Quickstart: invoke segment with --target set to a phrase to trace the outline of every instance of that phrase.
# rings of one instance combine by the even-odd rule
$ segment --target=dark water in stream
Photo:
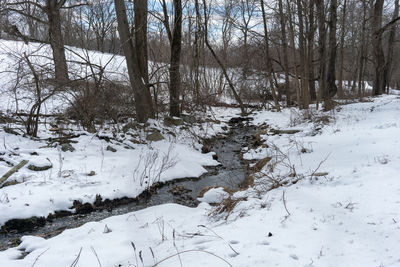
[[[207,173],[196,179],[191,178],[174,181],[161,186],[154,193],[147,197],[134,201],[130,203],[116,206],[110,211],[105,210],[101,211],[95,211],[85,215],[77,214],[65,217],[53,219],[52,222],[47,221],[45,226],[36,229],[32,231],[21,233],[16,233],[0,234],[0,250],[16,245],[19,238],[25,235],[35,235],[47,238],[58,234],[64,230],[70,228],[74,228],[91,221],[98,221],[109,217],[143,209],[152,206],[167,203],[177,203],[192,206],[197,205],[196,200],[202,189],[206,187],[221,186],[236,190],[245,179],[247,170],[247,163],[241,157],[241,152],[242,147],[248,146],[255,128],[251,126],[236,122],[231,124],[231,134],[224,138],[216,138],[211,143],[212,147],[211,150],[216,152],[220,166],[209,168]],[[180,188],[182,194],[174,194],[170,192]]]

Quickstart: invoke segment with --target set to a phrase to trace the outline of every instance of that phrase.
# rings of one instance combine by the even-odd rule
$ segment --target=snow
[[[167,127],[159,120],[148,120],[148,125],[138,130],[129,130],[124,137],[120,134],[114,139],[115,132],[106,125],[95,134],[83,131],[78,126],[68,125],[69,131],[80,136],[72,139],[74,151],[63,151],[61,145],[52,146],[46,142],[44,138],[58,138],[57,133],[50,130],[48,125],[40,124],[38,134],[39,140],[32,140],[26,137],[6,133],[3,126],[17,127],[16,132],[23,133],[22,125],[10,124],[3,125],[0,129],[1,148],[0,153],[0,175],[5,174],[13,166],[24,160],[29,160],[28,164],[10,177],[8,181],[18,181],[16,185],[8,186],[0,189],[0,226],[12,218],[27,218],[31,216],[46,216],[50,213],[59,210],[69,210],[74,200],[93,203],[98,193],[104,198],[112,199],[124,197],[135,197],[155,183],[190,177],[198,177],[206,172],[205,166],[215,166],[220,164],[212,158],[213,153],[202,154],[198,138],[209,138],[225,132],[227,124],[223,122],[207,122],[181,127]],[[34,43],[24,44],[23,42],[0,40],[0,80],[3,86],[0,92],[0,113],[12,115],[16,111],[29,112],[32,98],[29,89],[13,92],[13,88],[17,81],[17,71],[24,51],[34,64],[53,64],[48,56],[51,52],[50,46]],[[89,61],[105,67],[106,78],[125,82],[126,66],[124,57],[79,49],[72,47],[66,47],[66,56],[69,63],[70,75],[85,76],[89,70],[86,65],[75,63]],[[55,95],[45,102],[41,114],[51,114],[65,112],[68,102],[65,95]],[[237,109],[226,109],[212,108],[206,113],[211,119],[227,121]],[[144,144],[136,141],[144,141],[149,131],[161,131],[165,139],[160,141]],[[49,169],[44,171],[34,171],[27,168],[31,165],[38,167],[53,166]],[[28,70],[19,86],[24,86],[24,81],[28,81],[31,76]],[[108,145],[117,150],[115,153],[107,150]],[[18,94],[18,106],[15,101],[14,93]],[[98,136],[111,138],[110,143]],[[120,129],[125,125],[112,125]],[[46,122],[51,123],[53,118],[47,118]]]
[[[362,102],[337,106],[333,111],[324,113],[311,106],[310,110],[284,109],[280,112],[256,111],[253,115],[253,124],[267,131],[260,135],[265,145],[255,148],[243,148],[245,160],[258,160],[268,157],[272,158],[259,173],[253,173],[254,186],[231,194],[218,187],[205,192],[197,209],[169,203],[83,225],[77,228],[67,230],[47,240],[37,236],[23,236],[21,245],[0,252],[0,266],[55,266],[113,266],[366,266],[400,266],[400,174],[400,121],[400,99],[398,91],[391,90],[389,95],[367,99]],[[210,120],[187,129],[183,127],[165,127],[161,120],[150,120],[147,128],[128,132],[140,141],[145,139],[148,130],[159,130],[166,139],[146,144],[138,143],[114,134],[111,129],[101,129],[96,135],[74,128],[73,132],[81,135],[73,139],[75,151],[62,151],[61,146],[51,147],[42,139],[56,136],[41,124],[39,130],[40,141],[10,134],[1,127],[0,173],[4,174],[14,165],[26,159],[29,163],[8,179],[19,182],[0,189],[0,226],[10,219],[34,216],[46,216],[52,211],[70,209],[74,200],[93,202],[98,193],[104,198],[135,197],[154,183],[189,177],[198,177],[207,171],[203,166],[214,166],[220,164],[212,158],[213,153],[201,154],[198,137],[210,137],[226,132],[227,121],[241,110],[230,108],[212,108],[205,114],[195,114],[203,117],[208,114]],[[16,55],[27,52],[35,63],[51,63],[43,54],[49,53],[49,46],[0,40],[0,80],[3,86],[0,101],[0,111],[10,113],[17,109],[11,89],[15,85]],[[123,57],[84,51],[68,46],[67,59],[81,61],[89,60],[105,67],[107,78],[124,81],[126,69]],[[64,99],[57,95],[47,101],[43,114],[65,111]],[[27,111],[30,104],[30,95],[21,94],[18,110]],[[294,134],[271,135],[270,129],[295,129],[301,131]],[[79,64],[70,64],[73,75],[83,75],[88,71]],[[226,197],[237,205],[229,213],[220,206]],[[27,169],[30,164],[40,167],[51,165],[50,170],[34,171]],[[271,189],[272,181],[288,182],[279,187]],[[97,136],[112,138],[109,143]],[[115,148],[116,152],[108,151],[107,146]],[[29,253],[20,260],[24,252]]]
[[[263,153],[277,155],[272,149],[274,144],[287,154],[298,173],[306,174],[314,171],[323,160],[318,172],[328,172],[324,177],[307,176],[295,184],[265,192],[254,187],[233,194],[232,199],[245,196],[248,200],[239,202],[226,219],[226,214],[215,214],[215,208],[203,201],[196,209],[173,204],[165,204],[87,224],[75,229],[67,230],[57,236],[47,240],[38,237],[26,236],[18,247],[0,252],[0,262],[5,266],[31,266],[35,261],[35,266],[71,265],[80,253],[77,266],[107,266],[154,266],[181,266],[214,266],[400,266],[400,256],[397,251],[400,244],[400,185],[399,174],[400,158],[399,133],[400,97],[391,95],[375,98],[368,102],[344,105],[329,113],[314,111],[314,116],[330,115],[332,121],[318,130],[320,124],[297,117],[295,126],[289,115],[291,111],[286,109],[281,113],[263,111],[255,115],[254,124],[266,123],[284,129],[294,127],[302,131],[293,135],[264,135],[266,146]],[[223,190],[218,188],[207,192],[202,200],[207,202]],[[24,259],[17,260],[23,250],[30,252]],[[307,153],[298,152],[300,147],[307,147]],[[28,187],[32,190],[40,185]],[[91,190],[89,185],[83,190]]]
[[[162,182],[178,178],[197,177],[206,172],[205,166],[214,166],[220,164],[212,158],[212,153],[204,154],[186,144],[175,143],[164,140],[153,143],[149,146],[145,145],[136,145],[133,150],[117,147],[117,152],[105,151],[109,143],[90,136],[82,136],[77,139],[78,143],[73,145],[78,149],[74,152],[64,152],[55,148],[38,149],[42,144],[28,141],[21,137],[8,136],[1,132],[5,138],[15,140],[7,142],[9,147],[19,139],[19,144],[37,148],[36,152],[47,156],[32,156],[21,152],[18,160],[27,159],[31,162],[26,165],[33,164],[38,167],[51,164],[54,166],[47,171],[33,172],[25,167],[15,175],[17,180],[24,180],[23,183],[2,188],[0,192],[0,199],[7,199],[0,202],[0,225],[13,218],[26,218],[32,216],[46,216],[53,211],[67,209],[72,206],[72,202],[77,199],[86,202],[94,202],[96,194],[100,194],[104,198],[114,199],[126,196],[135,197],[154,182]],[[154,159],[155,165],[145,171],[145,166],[149,167]],[[3,166],[2,173],[10,168]],[[96,172],[94,176],[87,175],[92,171]],[[170,166],[162,167],[163,162]],[[20,175],[26,179],[19,179]]]
[[[210,204],[223,202],[222,201],[229,196],[229,193],[224,190],[224,188],[220,187],[216,188],[213,188],[205,192],[204,196],[200,198],[198,198],[199,201],[204,202]]]

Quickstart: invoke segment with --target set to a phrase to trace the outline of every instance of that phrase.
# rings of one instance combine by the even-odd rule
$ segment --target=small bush
[[[102,124],[106,121],[110,121],[115,123],[122,122],[127,118],[134,116],[134,101],[131,89],[127,86],[114,83],[108,81],[98,84],[88,81],[84,81],[80,82],[75,82],[70,91],[72,98],[70,101],[70,106],[67,110],[68,117],[77,121],[83,126],[85,130],[92,132],[96,131],[96,125]]]

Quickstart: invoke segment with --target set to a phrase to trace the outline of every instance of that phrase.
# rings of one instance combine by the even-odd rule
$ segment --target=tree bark
[[[304,25],[304,16],[303,14],[304,10],[302,0],[297,0],[299,27],[299,47],[300,59],[301,81],[301,103],[300,108],[304,109],[308,109],[309,107],[309,94],[308,89],[309,91],[308,82],[309,77],[308,73],[308,69],[306,66],[306,52],[305,48]]]
[[[134,31],[135,39],[135,51],[137,55],[138,66],[142,77],[147,87],[149,83],[148,68],[148,62],[147,39],[147,15],[148,13],[147,0],[134,0],[134,22],[135,28],[134,26],[135,33]]]
[[[384,71],[385,59],[383,50],[382,45],[382,30],[381,32],[382,24],[382,16],[384,0],[376,0],[376,1],[373,7],[373,14],[371,23],[372,29],[372,45],[373,49],[374,65],[375,75],[373,85],[373,95],[379,95],[383,93],[384,87]]]
[[[390,82],[391,76],[391,71],[393,59],[394,49],[394,44],[396,32],[396,26],[394,23],[390,28],[387,51],[387,59],[384,67],[383,90],[387,93],[389,93]],[[395,7],[392,18],[392,21],[396,19],[399,15],[399,0],[395,0]]]
[[[315,81],[314,54],[314,40],[315,32],[314,11],[314,0],[310,0],[309,3],[309,17],[308,15],[309,21],[309,25],[307,37],[307,52],[308,56],[307,57],[308,79],[309,91],[311,100],[316,100],[316,94]]]
[[[318,22],[318,31],[319,35],[318,40],[319,67],[319,87],[317,99],[321,99],[323,95],[323,91],[325,90],[326,78],[326,63],[325,59],[326,51],[326,37],[325,14],[325,9],[324,0],[316,0],[315,3],[316,3]]]
[[[366,37],[365,39],[366,31],[366,23],[367,9],[367,5],[364,0],[363,3],[363,11],[362,26],[360,40],[361,43],[360,48],[359,64],[358,77],[358,95],[361,96],[365,89],[364,86],[364,68],[366,57]]]
[[[137,56],[135,53],[134,48],[129,29],[129,26],[126,13],[126,8],[124,0],[114,0],[115,7],[117,18],[118,26],[118,30],[124,53],[128,70],[128,74],[130,79],[131,86],[134,92],[135,101],[136,117],[139,122],[146,122],[148,118],[154,118],[154,113],[151,95],[149,89],[146,85],[142,77],[141,71],[139,66]]]
[[[301,90],[299,82],[299,77],[297,65],[296,54],[295,38],[294,27],[294,23],[292,19],[292,13],[290,5],[290,0],[286,0],[288,10],[289,26],[290,37],[290,41],[292,48],[292,53],[294,64],[295,79],[294,79],[296,91],[296,97],[297,103],[300,107],[301,101]]]
[[[285,15],[283,11],[283,5],[282,0],[279,0],[279,12],[281,29],[281,33],[283,52],[283,62],[285,70],[285,86],[284,91],[286,98],[286,103],[288,107],[291,103],[289,88],[290,87],[289,78],[289,71],[288,50],[287,38],[286,29],[286,22]]]
[[[347,0],[344,0],[343,5],[342,22],[341,29],[340,48],[340,63],[339,74],[338,81],[339,79],[338,92],[338,97],[342,98],[344,94],[343,89],[343,78],[344,58],[344,44],[346,25],[346,12]]]
[[[179,100],[181,85],[181,80],[179,66],[180,68],[181,51],[182,29],[182,5],[181,0],[175,0],[173,1],[175,13],[174,18],[174,24],[172,32],[171,48],[170,71],[170,84],[169,88],[170,94],[170,115],[180,117],[180,104]]]
[[[66,61],[63,36],[61,29],[61,20],[60,9],[62,6],[63,2],[59,2],[56,0],[46,0],[46,6],[43,8],[48,18],[48,26],[49,40],[52,50],[55,69],[55,74],[56,84],[60,87],[67,84],[69,82],[67,62]]]
[[[194,73],[194,91],[196,98],[196,104],[199,105],[202,101],[201,102],[200,85],[200,58],[201,40],[201,36],[202,32],[201,27],[201,16],[200,12],[198,8],[195,8],[196,18],[196,24],[195,22],[196,27],[194,43]],[[198,0],[195,0],[195,6],[198,7]]]
[[[279,110],[280,112],[280,107],[276,92],[276,88],[275,90],[272,74],[273,76],[273,70],[269,49],[269,45],[268,34],[267,23],[265,14],[264,1],[260,0],[261,7],[263,20],[264,34],[264,46],[266,57],[266,68],[267,76],[270,86],[275,106],[278,112]]]
[[[324,109],[329,111],[333,107],[331,99],[337,92],[336,79],[336,50],[337,52],[336,43],[336,38],[337,16],[337,0],[331,0],[329,14],[330,12],[329,29],[329,40],[328,63],[326,83],[326,86],[324,92]]]

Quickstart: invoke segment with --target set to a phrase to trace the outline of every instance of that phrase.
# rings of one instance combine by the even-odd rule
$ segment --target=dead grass
[[[229,196],[229,197],[223,200],[209,215],[210,216],[214,216],[220,214],[226,214],[224,218],[226,220],[227,220],[239,202],[248,200],[247,199],[247,197],[234,198],[231,196]]]

